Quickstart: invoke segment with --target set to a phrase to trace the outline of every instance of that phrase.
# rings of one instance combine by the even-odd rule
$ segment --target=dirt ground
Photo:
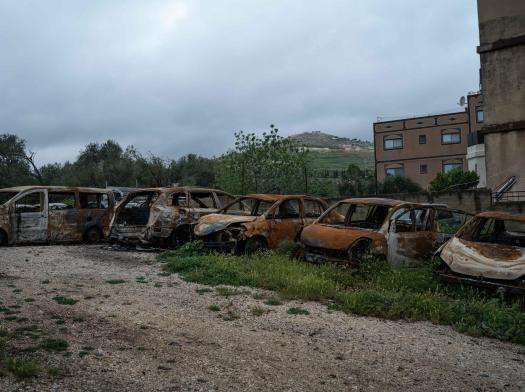
[[[163,276],[153,253],[114,251],[105,246],[0,247],[0,306],[14,307],[23,321],[9,321],[0,313],[0,324],[10,330],[25,325],[37,325],[46,337],[66,339],[69,343],[67,352],[49,353],[40,350],[35,354],[45,368],[59,368],[64,375],[52,377],[44,372],[32,381],[18,382],[11,375],[0,378],[0,391],[30,390],[47,391],[233,391],[260,390],[285,391],[337,391],[341,390],[376,391],[501,391],[525,391],[525,347],[483,338],[474,338],[454,332],[451,328],[424,323],[412,323],[353,316],[331,311],[323,304],[288,302],[275,306],[266,305],[257,295],[261,290],[243,289],[238,295],[226,296],[200,285],[184,283],[177,275]],[[310,315],[291,315],[286,312],[292,305],[308,309]],[[78,300],[75,305],[62,305],[53,300],[57,295]],[[252,314],[255,306],[269,311],[262,315]],[[219,305],[220,311],[208,310],[209,305]],[[107,283],[113,279],[126,281],[119,284]],[[21,340],[19,345],[38,344]]]

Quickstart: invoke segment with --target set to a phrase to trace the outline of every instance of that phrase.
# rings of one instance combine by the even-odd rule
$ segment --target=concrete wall
[[[486,188],[486,171],[485,148],[485,144],[477,144],[467,147],[467,154],[468,170],[473,171],[477,173],[479,177],[478,188]]]
[[[465,190],[453,192],[439,193],[430,193],[426,192],[418,193],[412,193],[388,195],[383,195],[380,197],[385,197],[408,201],[411,202],[445,204],[450,208],[458,209],[473,213],[492,209],[491,195],[491,191],[487,189],[475,189],[471,190]]]

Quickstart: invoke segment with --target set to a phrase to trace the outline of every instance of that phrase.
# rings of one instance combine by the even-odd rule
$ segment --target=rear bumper
[[[494,280],[474,277],[458,274],[450,270],[439,270],[435,272],[441,279],[449,283],[457,284],[459,283],[466,284],[495,292],[502,292],[506,294],[517,295],[525,295],[525,284],[518,281],[508,281]]]

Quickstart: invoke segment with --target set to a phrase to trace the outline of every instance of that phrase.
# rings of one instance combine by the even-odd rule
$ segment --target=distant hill
[[[332,135],[318,131],[312,132],[305,132],[298,134],[289,136],[289,138],[298,142],[299,144],[312,150],[333,150],[356,151],[373,151],[373,145],[371,142],[358,139],[353,139]]]

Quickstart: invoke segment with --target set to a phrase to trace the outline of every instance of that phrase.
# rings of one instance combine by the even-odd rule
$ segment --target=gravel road
[[[263,290],[237,289],[236,295],[225,296],[204,286],[183,282],[177,275],[163,276],[153,253],[114,251],[105,246],[0,247],[0,306],[15,307],[19,321],[9,321],[0,313],[1,325],[10,330],[22,326],[37,325],[46,337],[66,339],[70,344],[67,352],[50,353],[40,350],[34,353],[44,368],[58,368],[64,374],[53,377],[44,372],[32,381],[18,382],[11,376],[0,377],[0,391],[30,390],[45,391],[233,391],[260,390],[285,391],[339,391],[346,390],[369,391],[525,391],[525,347],[483,338],[474,338],[456,333],[452,329],[425,322],[412,323],[353,316],[331,311],[324,304],[289,301],[277,306],[265,305]],[[291,315],[286,312],[292,305],[308,309],[310,315]],[[52,299],[58,296],[79,300],[75,305],[61,305]],[[21,347],[36,343],[22,340],[18,343]],[[219,311],[210,310],[209,305],[218,305]],[[255,316],[254,308],[264,314]]]

